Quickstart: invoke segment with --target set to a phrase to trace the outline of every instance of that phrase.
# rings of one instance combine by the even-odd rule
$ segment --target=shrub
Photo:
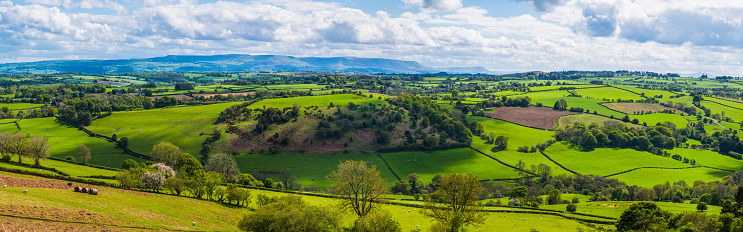
[[[71,156],[67,156],[65,159],[65,160],[73,162],[76,162],[75,158]]]
[[[274,186],[274,182],[271,178],[267,178],[263,181],[264,187],[269,188],[273,188]]]
[[[246,215],[238,222],[238,228],[243,231],[277,231],[294,232],[307,231],[330,232],[340,232],[344,230],[341,224],[341,214],[329,208],[324,208],[319,206],[309,205],[299,197],[293,196],[283,196],[278,198],[276,202],[262,206],[254,212]]]
[[[577,206],[578,205],[574,204],[570,203],[572,204],[568,204],[566,208],[566,211],[571,212],[576,212],[577,210]]]
[[[350,231],[353,232],[401,232],[402,230],[399,222],[396,221],[389,212],[378,210],[374,213],[372,213],[360,218],[354,224]]]
[[[579,199],[576,197],[575,196],[572,200],[572,203],[576,204],[574,203],[579,203]]]
[[[159,191],[163,186],[165,181],[165,177],[163,173],[158,171],[154,172],[150,172],[148,171],[143,174],[143,175],[141,179],[142,184],[142,188],[151,190],[155,191]]]

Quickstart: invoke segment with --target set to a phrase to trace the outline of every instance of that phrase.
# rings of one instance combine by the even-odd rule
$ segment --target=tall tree
[[[477,203],[478,198],[477,193],[481,191],[482,186],[476,175],[455,173],[442,176],[438,190],[434,194],[436,199],[441,199],[441,203],[429,199],[425,202],[424,209],[421,213],[425,216],[430,218],[447,227],[446,231],[453,232],[457,232],[464,226],[483,223],[488,213],[482,211],[483,207]]]
[[[360,217],[363,217],[370,213],[375,207],[375,203],[381,195],[387,193],[386,182],[381,176],[380,172],[376,168],[376,166],[368,167],[366,163],[362,161],[354,161],[350,160],[339,164],[338,170],[334,171],[327,177],[328,181],[332,183],[331,190],[336,194],[342,196],[340,203],[341,207],[345,210],[351,210]]]
[[[80,144],[77,150],[78,156],[83,162],[83,163],[87,163],[87,162],[91,157],[90,149],[86,146],[84,144]]]
[[[154,161],[163,163],[169,166],[175,166],[178,159],[182,153],[179,147],[169,142],[161,142],[153,147],[152,152],[151,150],[151,155]]]
[[[51,154],[50,149],[47,138],[41,135],[35,135],[29,142],[28,149],[26,155],[31,158],[34,159],[36,168],[40,166],[40,159],[44,159],[48,158]]]
[[[217,153],[209,158],[206,165],[204,169],[206,171],[212,171],[220,173],[224,176],[225,180],[229,182],[233,182],[237,181],[237,176],[240,172],[239,168],[235,160],[231,155],[224,153]]]

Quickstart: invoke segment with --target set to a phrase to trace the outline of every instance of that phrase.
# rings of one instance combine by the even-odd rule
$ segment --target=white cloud
[[[528,15],[504,18],[490,16],[485,9],[474,6],[463,7],[460,1],[403,0],[421,11],[403,13],[399,18],[382,11],[372,13],[331,3],[296,0],[264,0],[240,3],[224,1],[201,4],[193,1],[129,0],[140,7],[117,15],[70,13],[63,0],[32,0],[39,4],[24,5],[6,1],[0,2],[0,61],[71,57],[90,58],[121,58],[158,56],[172,54],[214,54],[237,53],[307,56],[339,56],[376,57],[411,60],[434,66],[483,66],[492,70],[611,70],[624,69],[666,72],[701,72],[736,75],[743,72],[742,26],[741,5],[738,1],[700,1],[686,0],[652,1],[609,0],[574,0],[552,5],[552,11],[540,17]],[[82,0],[74,3],[98,1],[107,2],[103,0]],[[162,5],[147,6],[154,1]]]
[[[64,9],[87,9],[102,8],[106,8],[114,10],[118,12],[125,12],[128,10],[123,6],[118,3],[108,0],[82,0],[78,1],[68,0],[26,0],[26,2],[37,4],[54,6],[61,7]]]
[[[418,7],[421,11],[428,12],[446,12],[455,10],[463,7],[462,0],[402,0],[406,5],[411,6]]]

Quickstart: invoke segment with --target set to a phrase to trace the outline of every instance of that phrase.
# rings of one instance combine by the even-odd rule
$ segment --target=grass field
[[[673,159],[655,155],[644,151],[638,151],[631,149],[605,148],[597,148],[593,151],[587,152],[578,151],[569,147],[563,142],[552,144],[544,153],[550,156],[553,160],[574,171],[584,175],[608,175],[635,168],[642,167],[670,167],[674,168],[691,166]],[[627,181],[627,184],[632,185],[633,183]]]
[[[240,102],[227,103],[199,106],[124,112],[116,112],[109,116],[96,120],[87,128],[96,133],[108,136],[116,134],[118,138],[128,137],[130,142],[130,149],[143,154],[149,154],[153,146],[161,142],[170,142],[178,146],[187,153],[197,156],[206,135],[200,137],[199,133],[206,133],[210,134],[221,111]]]
[[[464,170],[479,176],[479,179],[493,179],[514,178],[518,177],[516,171],[493,160],[469,148],[454,149],[434,151],[417,151],[403,152],[383,153],[382,155],[387,161],[395,172],[402,178],[412,173],[417,173],[425,183],[431,183],[431,179],[438,174],[460,173]]]
[[[364,161],[375,166],[382,175],[391,184],[397,181],[382,160],[374,154],[365,154],[358,152],[353,152],[348,154],[338,153],[321,154],[299,153],[290,153],[286,153],[272,154],[244,153],[235,157],[235,158],[243,173],[250,173],[254,171],[269,171],[273,172],[284,171],[290,171],[304,187],[311,185],[316,185],[322,189],[328,188],[329,184],[326,180],[326,176],[337,169],[339,163],[347,160]],[[273,180],[278,181],[275,175],[268,176],[274,176]]]
[[[656,113],[655,114],[639,115],[629,115],[630,119],[636,118],[642,123],[647,123],[648,126],[656,125],[658,123],[665,123],[666,121],[670,122],[674,124],[679,128],[684,128],[687,126],[688,122],[684,117],[678,114]]]
[[[68,174],[73,177],[90,176],[115,176],[117,173],[117,171],[108,170],[85,166],[66,162],[55,160],[48,159],[46,160],[40,160],[40,165],[44,167],[50,168],[54,168],[58,170]],[[24,158],[21,160],[25,164],[34,164],[34,159]],[[13,155],[11,159],[13,161],[17,161],[19,156]],[[13,168],[21,167],[23,166],[17,165],[13,165]]]
[[[741,110],[725,106],[713,101],[702,101],[701,104],[706,107],[711,111],[711,114],[718,114],[722,115],[723,111],[725,113],[725,117],[729,117],[733,120],[737,122],[743,121],[743,111]],[[726,103],[722,103],[726,105],[728,104]]]
[[[624,100],[641,100],[645,99],[636,94],[632,93],[628,91],[618,89],[610,87],[605,87],[603,88],[597,88],[581,89],[575,90],[577,94],[583,97],[588,97],[600,100],[604,99],[617,100],[619,99]]]
[[[551,107],[560,99],[565,99],[568,103],[568,108],[573,107],[578,107],[589,110],[592,114],[595,110],[597,114],[608,116],[614,116],[614,118],[621,118],[625,114],[610,109],[600,104],[605,101],[595,99],[572,97],[558,97],[556,98],[548,98],[535,101],[534,102],[542,103],[544,106]]]
[[[686,158],[695,159],[697,165],[709,166],[712,167],[731,170],[740,170],[743,166],[743,160],[739,160],[713,151],[707,150],[702,150],[683,148],[677,148],[672,150],[666,150],[671,154],[677,154],[682,156]]]
[[[578,205],[576,212],[601,216],[619,218],[626,209],[635,202],[619,201],[609,201],[589,202],[581,201]],[[696,204],[689,204],[689,200],[684,203],[660,202],[653,202],[665,210],[667,210],[673,213],[696,211]],[[559,210],[565,210],[567,204],[560,204],[558,205],[544,205],[540,207],[544,209]],[[709,205],[706,213],[711,214],[719,214],[722,207]],[[573,197],[569,194],[563,194],[562,199],[571,200]]]
[[[253,200],[249,208],[238,207],[190,198],[138,192],[107,188],[99,188],[99,195],[95,196],[73,192],[71,188],[66,186],[66,182],[56,181],[52,188],[23,187],[40,180],[39,178],[9,173],[0,172],[1,176],[13,178],[19,184],[0,189],[0,196],[7,201],[0,201],[0,209],[15,209],[11,214],[18,216],[32,216],[43,219],[64,221],[56,224],[48,222],[44,228],[50,228],[49,225],[70,230],[80,230],[92,226],[84,223],[99,224],[97,230],[126,230],[122,226],[134,226],[162,230],[237,231],[236,223],[245,214],[257,207],[257,202]],[[541,231],[571,231],[584,226],[574,221],[555,216],[519,213],[489,213],[485,223],[477,228],[471,226],[467,231],[494,231],[504,229],[511,231],[528,231],[534,229]],[[401,225],[404,232],[417,228],[425,230],[433,223],[421,215],[418,208],[381,204],[380,208],[390,212]],[[309,203],[334,209],[338,200],[313,196],[301,196],[303,200]],[[350,226],[357,217],[348,213],[341,213],[343,226]],[[261,194],[269,196],[283,196],[291,194],[256,190],[251,190],[254,199],[256,195]],[[28,226],[29,220],[5,218],[12,221],[11,225],[19,227]],[[36,214],[29,210],[40,208],[49,213]],[[24,188],[30,192],[26,194],[21,193]],[[195,227],[190,223],[196,222]],[[530,219],[525,222],[523,218]]]
[[[637,93],[644,93],[646,97],[663,96],[663,98],[657,98],[655,99],[663,101],[669,99],[669,96],[675,96],[676,94],[672,92],[661,90],[657,90],[645,89],[627,86],[616,86],[617,88],[631,91]]]
[[[644,187],[651,187],[657,184],[665,183],[665,181],[669,181],[670,183],[674,183],[683,180],[687,183],[692,183],[697,180],[701,180],[707,182],[714,181],[718,181],[723,177],[732,173],[723,171],[705,168],[691,168],[689,169],[641,169],[618,175],[610,177],[623,181],[629,185],[636,185]]]
[[[257,102],[248,107],[252,109],[267,107],[272,107],[280,109],[291,107],[296,103],[303,107],[314,106],[327,107],[331,103],[334,105],[342,105],[344,106],[351,102],[358,104],[370,104],[368,103],[383,104],[386,102],[375,97],[374,99],[351,94],[340,94],[338,95],[310,96],[306,97],[284,98],[268,99]]]
[[[51,151],[52,157],[63,159],[67,156],[74,156],[77,160],[77,150],[80,144],[86,145],[91,151],[92,158],[88,163],[118,168],[125,159],[130,159],[141,160],[129,155],[123,153],[122,150],[118,149],[111,143],[99,138],[91,137],[76,128],[59,124],[55,118],[38,118],[34,119],[25,119],[18,122],[21,127],[19,131],[15,124],[6,124],[0,125],[0,130],[35,135],[42,135],[48,138]]]

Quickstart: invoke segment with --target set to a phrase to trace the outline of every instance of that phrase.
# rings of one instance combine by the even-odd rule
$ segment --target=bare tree
[[[78,157],[84,162],[82,163],[87,163],[87,162],[91,157],[90,149],[86,146],[84,144],[80,144],[77,151],[78,155]]]
[[[375,207],[374,202],[379,200],[380,195],[388,193],[385,179],[382,178],[380,173],[376,168],[376,166],[368,167],[366,163],[362,161],[348,161],[340,163],[337,170],[332,172],[327,178],[332,184],[331,188],[334,194],[342,196],[340,203],[343,209],[348,210],[353,210],[359,217],[363,217],[370,213]]]

